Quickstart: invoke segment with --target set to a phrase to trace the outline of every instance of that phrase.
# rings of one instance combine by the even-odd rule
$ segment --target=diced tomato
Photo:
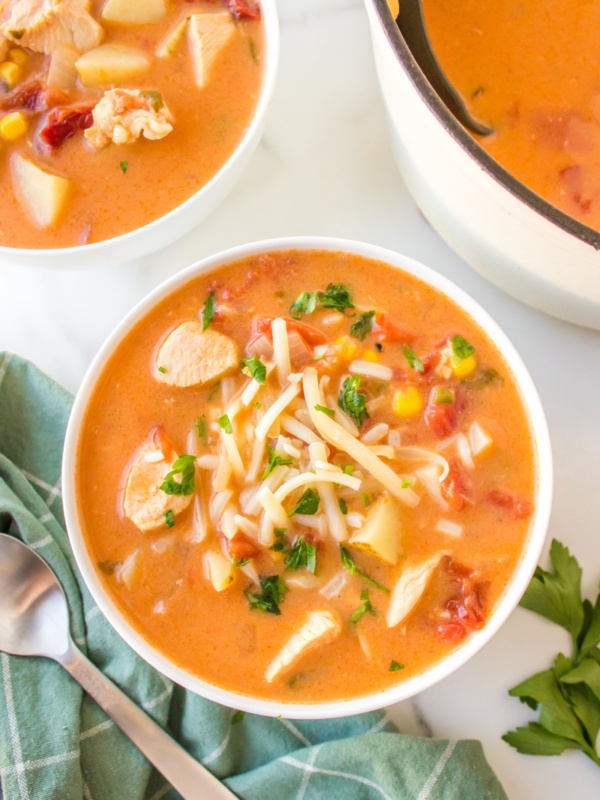
[[[260,548],[241,535],[237,535],[232,539],[226,539],[226,545],[229,556],[238,563],[246,559],[252,559],[256,557],[260,554]]]
[[[34,79],[10,94],[0,102],[0,109],[6,111],[15,109],[19,109],[33,111],[38,111],[45,107],[44,96],[44,85],[40,79]]]
[[[166,461],[171,462],[174,458],[176,454],[172,443],[165,433],[161,426],[154,429],[151,435],[152,441],[155,446],[160,449]]]
[[[371,332],[379,342],[410,342],[414,340],[414,335],[408,332],[404,329],[388,314],[381,312],[376,312],[373,321]]]
[[[427,406],[425,412],[425,422],[428,428],[439,438],[444,438],[450,435],[455,429],[457,422],[457,412],[455,403],[441,404],[436,404],[430,401]]]
[[[328,341],[324,333],[317,328],[301,321],[288,318],[284,318],[289,329],[297,331],[304,339],[308,343],[313,346],[324,344]],[[272,335],[271,329],[272,317],[256,317],[253,324],[255,335],[263,334]]]
[[[487,582],[477,580],[477,572],[451,559],[446,564],[447,575],[454,589],[451,597],[446,603],[442,618],[438,625],[438,634],[447,641],[458,642],[471,630],[480,629],[485,624],[486,614],[486,606],[485,597],[488,586]]]
[[[441,491],[442,495],[452,510],[458,511],[461,510],[469,499],[470,494],[468,484],[466,478],[455,461],[450,464],[449,473],[441,484]]]
[[[507,511],[516,519],[524,519],[530,516],[533,511],[533,504],[529,501],[523,499],[519,499],[511,495],[500,490],[494,489],[488,493],[487,497],[488,501]]]
[[[91,127],[93,123],[92,108],[87,106],[72,108],[55,108],[48,116],[47,123],[40,133],[41,139],[53,149],[60,147],[65,141],[76,133]]]
[[[256,19],[260,18],[261,12],[259,3],[252,0],[225,0],[227,8],[228,8],[232,15],[238,19]]]

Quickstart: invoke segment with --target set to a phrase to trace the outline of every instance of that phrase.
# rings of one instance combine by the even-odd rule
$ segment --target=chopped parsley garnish
[[[109,560],[103,561],[97,563],[98,568],[106,575],[112,575],[117,568],[122,565],[122,562],[118,560]]]
[[[256,44],[253,38],[251,37],[250,36],[248,40],[250,53],[252,60],[256,62],[258,59]]]
[[[305,540],[301,534],[296,540],[293,547],[285,550],[286,555],[285,562],[288,569],[297,569],[304,567],[313,574],[315,574],[316,568],[316,547]]]
[[[121,170],[123,174],[126,174],[128,165],[128,163],[126,160],[122,160],[119,165]]]
[[[236,559],[233,555],[232,560],[233,565],[237,567],[241,567],[246,565],[250,563],[251,559],[249,558],[245,558],[238,561]]]
[[[287,532],[287,528],[274,528],[274,535],[276,539],[275,543],[268,549],[274,552],[279,552],[283,551],[287,543],[285,539],[285,533]]]
[[[172,468],[159,488],[169,495],[191,495],[195,490],[195,463],[196,457],[192,455],[180,455],[174,463]],[[181,475],[181,482],[175,481],[175,475]]]
[[[316,410],[320,411],[330,417],[334,417],[335,415],[335,410],[326,407],[316,403],[315,408]]]
[[[422,360],[417,356],[413,350],[406,345],[403,346],[403,352],[408,362],[410,367],[420,372],[424,372],[424,366]]]
[[[369,613],[374,616],[376,616],[376,611],[369,598],[369,592],[367,588],[361,591],[360,600],[361,598],[362,603],[353,613],[350,618],[350,625],[353,627],[364,614]]]
[[[230,420],[227,414],[223,414],[222,416],[218,418],[218,425],[224,430],[226,434],[232,434],[233,432],[232,425]]]
[[[323,308],[330,308],[342,312],[347,308],[354,309],[354,305],[352,299],[349,289],[345,284],[335,284],[329,283],[326,290],[327,291],[318,293],[318,300]]]
[[[432,402],[436,405],[449,405],[455,403],[455,391],[452,387],[440,386],[436,386],[432,393]]]
[[[203,308],[202,317],[202,331],[204,332],[210,325],[214,317],[215,309],[215,296],[213,291],[208,296]]]
[[[389,667],[389,671],[392,672],[398,671],[404,669],[404,665],[400,663],[393,659],[392,659]]]
[[[345,379],[338,398],[338,406],[353,419],[359,429],[360,429],[365,419],[369,418],[369,414],[366,407],[366,396],[357,390],[360,388],[361,379],[359,375],[355,375],[350,378]]]
[[[198,436],[202,441],[205,447],[208,445],[208,428],[205,415],[203,415],[195,420],[195,424]]]
[[[241,722],[244,717],[244,712],[239,710],[236,710],[231,719],[231,725],[235,725]]]
[[[277,466],[282,465],[286,466],[293,463],[291,458],[284,458],[277,455],[275,450],[269,443],[267,446],[269,459],[267,468],[263,474],[262,480],[265,480]]]
[[[8,33],[15,39],[19,40],[22,38],[25,33],[25,29],[24,28],[20,29],[8,30]]]
[[[175,524],[175,520],[174,513],[172,509],[168,509],[164,514],[166,527],[169,528],[173,527]]]
[[[220,390],[221,386],[221,381],[219,380],[214,386],[211,390],[211,391],[208,397],[208,401],[212,401],[216,397]]]
[[[158,366],[157,368],[159,372],[163,373],[163,374],[167,372],[167,369],[163,366]]]
[[[410,488],[411,484],[411,481],[407,479],[403,479],[401,482],[401,488]]]
[[[354,471],[355,468],[354,465],[346,465],[343,470],[345,474],[352,475]]]
[[[253,356],[242,361],[242,365],[248,369],[252,377],[260,384],[264,384],[266,379],[266,367],[257,356]]]
[[[347,515],[348,511],[347,503],[346,502],[343,498],[339,498],[339,506],[340,510],[343,515]]]
[[[139,93],[144,99],[153,111],[157,112],[164,107],[164,102],[161,93],[155,90],[146,90]]]
[[[493,368],[484,368],[477,373],[475,377],[462,381],[462,384],[468,389],[480,390],[489,386],[504,386],[504,378]]]
[[[362,493],[361,497],[365,506],[365,507],[369,507],[371,505],[371,501],[367,493]]]
[[[453,337],[449,340],[451,344],[454,356],[459,364],[464,360],[470,357],[476,352],[476,348],[460,335],[458,335]]]
[[[262,590],[262,594],[253,593],[248,590],[244,592],[249,602],[251,610],[256,610],[277,615],[281,614],[279,605],[283,600],[285,594],[289,591],[283,579],[277,575],[271,576],[259,576],[260,585]]]
[[[358,575],[372,585],[389,595],[390,590],[379,583],[372,578],[357,565],[347,548],[340,544],[339,547],[343,567],[353,575]]]
[[[317,302],[317,295],[316,291],[311,294],[305,291],[300,294],[290,308],[290,312],[293,319],[300,320],[303,313],[310,314],[315,310]]]
[[[309,488],[308,487],[302,495],[297,504],[292,511],[288,513],[288,518],[296,514],[313,515],[317,513],[320,501],[320,496],[316,490]]]
[[[261,403],[257,401],[254,405],[254,408],[257,409],[261,408]]]
[[[352,336],[362,341],[363,341],[372,328],[375,311],[371,310],[360,315],[358,320],[352,326],[350,332]]]

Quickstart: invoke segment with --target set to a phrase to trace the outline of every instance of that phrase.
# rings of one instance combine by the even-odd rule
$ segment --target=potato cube
[[[165,0],[131,0],[107,0],[102,10],[101,17],[105,21],[131,25],[154,24],[162,20],[165,16],[167,11]]]
[[[214,589],[218,592],[222,591],[229,587],[234,580],[235,576],[233,565],[222,553],[215,551],[211,551],[206,554],[205,558],[208,575]]]
[[[391,564],[397,564],[400,551],[400,537],[401,529],[398,508],[390,497],[381,497],[369,508],[364,525],[350,538],[349,544],[372,554]]]
[[[142,51],[119,44],[105,44],[86,53],[79,58],[75,65],[84,86],[89,87],[111,84],[118,84],[136,77],[147,71],[150,66],[150,60]]]
[[[50,227],[56,223],[62,211],[69,192],[71,183],[69,180],[45,171],[29,160],[17,155],[13,161],[13,170],[19,196],[33,220],[42,227]]]

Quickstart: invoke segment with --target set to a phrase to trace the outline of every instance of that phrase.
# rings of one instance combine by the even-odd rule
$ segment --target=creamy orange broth
[[[465,100],[472,113],[495,130],[490,137],[476,137],[480,144],[513,175],[555,206],[595,229],[600,231],[600,60],[597,55],[600,38],[600,6],[587,0],[549,1],[542,4],[527,0],[424,0],[423,4],[427,27],[436,53],[446,74]]]
[[[244,694],[281,701],[311,703],[350,698],[377,692],[423,672],[453,650],[487,620],[520,560],[533,509],[536,476],[531,434],[519,392],[503,357],[473,320],[441,293],[409,275],[384,264],[341,253],[291,251],[250,258],[195,279],[158,304],[123,340],[98,380],[83,426],[78,450],[77,491],[86,542],[105,585],[131,624],[155,647],[179,665],[213,684]],[[280,616],[251,609],[244,591],[260,591],[238,567],[234,581],[225,591],[215,592],[202,561],[207,550],[220,550],[223,535],[211,526],[203,542],[192,542],[192,511],[176,515],[174,525],[143,533],[123,514],[123,490],[133,455],[158,425],[180,453],[188,453],[195,420],[202,414],[212,421],[211,444],[218,442],[216,421],[226,405],[213,382],[203,388],[171,388],[156,381],[157,347],[179,322],[198,319],[209,292],[214,291],[217,312],[210,328],[234,338],[244,359],[256,315],[289,318],[289,307],[301,292],[324,291],[328,283],[344,283],[351,291],[356,308],[349,317],[322,307],[301,318],[334,342],[345,336],[358,349],[354,358],[375,358],[394,369],[391,382],[361,378],[361,388],[371,400],[384,398],[360,432],[383,421],[399,432],[402,446],[418,446],[446,454],[467,487],[463,508],[444,509],[431,499],[418,480],[413,484],[420,501],[414,508],[398,503],[398,531],[402,553],[395,566],[344,542],[359,568],[390,590],[403,572],[441,550],[450,554],[440,562],[423,597],[403,623],[389,629],[384,621],[390,596],[342,567],[338,543],[330,536],[296,525],[294,537],[302,532],[317,544],[315,588],[291,588],[280,603]],[[332,611],[342,628],[338,638],[313,650],[271,684],[264,681],[265,669],[314,609]],[[394,392],[411,384],[425,401],[435,385],[455,388],[460,409],[452,434],[439,436],[424,423],[425,408],[413,418],[401,418],[393,410]],[[441,379],[435,366],[442,342],[459,333],[476,348],[474,372],[464,378]],[[448,439],[477,421],[490,433],[495,442],[487,453],[473,456],[474,469],[464,467]],[[286,582],[309,571],[287,569],[280,555],[260,546],[252,562],[260,575],[281,575]],[[358,314],[373,309],[385,313],[386,331],[367,333],[363,342],[347,335]],[[336,391],[350,364],[336,344],[328,355],[312,363],[322,375],[330,375]],[[452,602],[460,582],[449,577],[453,569],[462,575],[464,590],[481,614],[461,625]],[[343,590],[329,601],[318,592],[336,573],[348,577]],[[377,615],[366,613],[352,626],[349,621],[366,588]],[[122,563],[135,552],[138,568],[130,588],[119,578]],[[420,462],[389,460],[395,471],[413,480]],[[406,343],[424,361],[425,374],[410,368],[402,350]],[[462,526],[462,536],[452,536],[434,530],[440,518]],[[195,470],[207,498],[211,491],[211,472]],[[346,501],[349,508],[366,513],[360,491]],[[236,392],[250,380],[236,368],[233,373]],[[332,449],[330,462],[346,464],[351,460]],[[306,486],[286,498],[290,510]],[[235,502],[244,487],[231,480]],[[392,660],[404,667],[391,673]],[[198,454],[211,451],[198,444]]]
[[[219,57],[210,81],[201,89],[195,84],[188,42],[185,36],[172,56],[160,58],[155,55],[158,47],[185,16],[197,12],[225,12],[225,0],[214,2],[170,0],[167,19],[154,25],[127,26],[101,21],[106,33],[102,45],[116,43],[138,48],[152,58],[149,71],[116,84],[85,89],[79,80],[71,91],[50,99],[50,109],[39,111],[22,110],[30,125],[26,135],[15,142],[0,141],[0,246],[31,248],[68,247],[107,239],[132,231],[166,214],[192,196],[214,176],[234,151],[251,121],[258,98],[262,78],[263,42],[261,20],[238,19],[235,24],[239,33]],[[97,152],[80,131],[53,150],[41,141],[39,133],[46,123],[48,112],[57,107],[95,106],[107,89],[120,88],[159,91],[174,118],[173,131],[164,138],[153,142],[142,137],[135,142],[121,145],[112,143]],[[11,161],[17,153],[28,157],[45,170],[73,181],[70,194],[57,223],[45,228],[35,223],[15,192]],[[27,51],[28,61],[18,85],[4,98],[0,93],[0,118],[14,109],[2,106],[38,75],[45,77],[51,57]],[[97,0],[92,4],[95,18],[99,19],[103,3]]]

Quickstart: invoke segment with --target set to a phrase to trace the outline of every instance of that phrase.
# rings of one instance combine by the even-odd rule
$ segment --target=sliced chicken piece
[[[341,626],[338,619],[330,611],[313,611],[309,615],[305,624],[294,634],[267,668],[265,675],[266,680],[270,683],[281,674],[287,671],[309,652],[318,646],[328,644],[341,633]]]
[[[162,139],[173,130],[173,117],[159,92],[122,89],[113,89],[106,92],[92,111],[94,124],[83,133],[94,147],[101,149],[112,142],[116,144],[127,144],[136,141],[141,135],[150,140]]]
[[[182,387],[199,386],[214,380],[239,367],[240,362],[237,346],[228,336],[209,329],[202,331],[202,325],[196,321],[187,321],[182,323],[169,334],[161,346],[157,355],[155,376],[158,381],[174,386]]]
[[[213,70],[218,57],[222,52],[232,41],[238,33],[231,14],[227,12],[217,13],[197,13],[190,16],[188,26],[188,35],[193,66],[197,85],[202,88],[210,82]]]
[[[193,499],[193,495],[169,495],[159,488],[170,471],[177,456],[170,445],[160,433],[156,432],[139,450],[127,476],[123,501],[124,514],[142,531],[150,531],[166,525],[165,513],[170,509],[176,516],[186,509]]]
[[[60,44],[73,46],[81,53],[98,46],[104,36],[104,29],[91,17],[89,0],[19,0],[12,6],[10,17],[0,26],[0,30],[10,41],[40,53],[52,54]]]
[[[441,559],[447,553],[443,552],[431,557],[419,565],[406,568],[402,573],[393,590],[386,616],[387,627],[394,627],[407,618],[419,603]]]

